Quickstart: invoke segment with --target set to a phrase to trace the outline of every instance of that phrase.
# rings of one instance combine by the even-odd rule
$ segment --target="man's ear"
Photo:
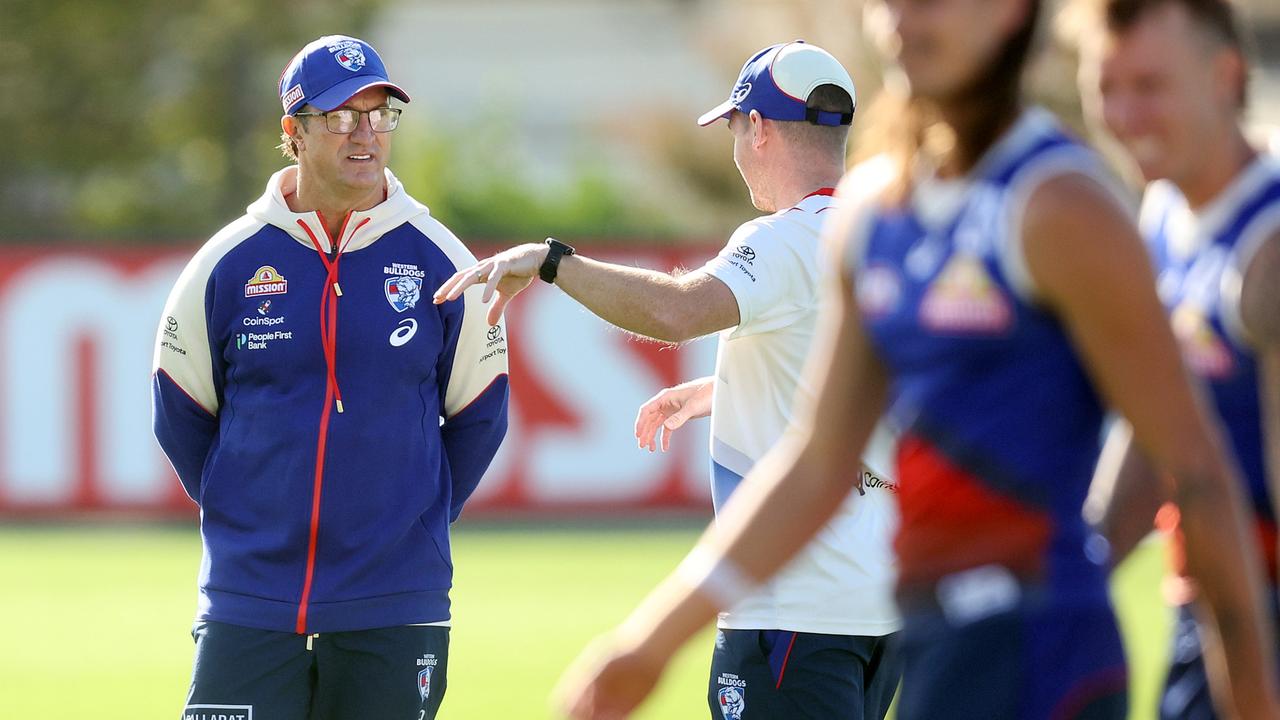
[[[291,115],[286,114],[281,116],[280,123],[281,129],[284,134],[290,137],[295,137],[297,135],[298,125],[297,119]]]
[[[748,116],[752,148],[758,150],[767,142],[772,134],[773,128],[766,125],[765,120],[757,110],[751,110]]]
[[[302,123],[295,117],[291,115],[283,115],[281,118],[281,128],[285,135],[289,136],[297,145],[300,150],[302,146]]]
[[[1214,55],[1212,62],[1212,69],[1215,79],[1215,91],[1229,95],[1224,101],[1232,103],[1237,111],[1243,111],[1248,79],[1248,70],[1245,60],[1240,52],[1234,48],[1225,47],[1218,50]]]

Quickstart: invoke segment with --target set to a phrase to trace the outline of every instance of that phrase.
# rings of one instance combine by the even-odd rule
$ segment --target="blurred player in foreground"
[[[1148,185],[1139,224],[1157,266],[1157,285],[1189,369],[1204,382],[1242,470],[1264,565],[1259,568],[1274,589],[1277,581],[1276,493],[1270,488],[1280,476],[1280,161],[1249,146],[1240,123],[1246,100],[1248,67],[1231,4],[1226,0],[1078,0],[1073,8],[1081,42],[1081,92],[1091,121],[1104,126],[1122,145]],[[1164,492],[1156,472],[1126,424],[1116,424],[1096,478],[1101,491],[1112,489],[1099,521],[1111,540],[1117,563],[1148,530]],[[1195,589],[1187,579],[1183,534],[1176,531],[1177,511],[1170,507],[1160,512],[1161,524],[1175,529],[1173,555],[1175,577],[1166,582],[1169,598],[1179,609],[1170,669],[1160,708],[1160,718],[1215,718],[1199,637],[1206,631],[1193,614]],[[1280,646],[1272,637],[1266,646],[1273,652]]]
[[[742,224],[718,256],[697,270],[679,276],[603,263],[565,252],[560,244],[518,246],[460,272],[436,294],[437,303],[454,298],[468,286],[487,280],[484,298],[498,294],[489,321],[538,274],[612,324],[643,335],[675,343],[720,330],[716,378],[703,378],[662,392],[640,409],[636,439],[653,451],[659,424],[665,451],[672,430],[689,418],[712,414],[712,492],[719,511],[743,477],[783,432],[791,418],[793,397],[811,395],[811,386],[799,383],[803,362],[815,332],[819,225],[832,214],[834,186],[844,171],[848,128],[854,112],[854,88],[847,72],[829,53],[801,41],[766,47],[747,61],[729,98],[698,120],[704,126],[726,119],[734,140],[734,157],[757,208],[773,214]],[[886,475],[890,441],[882,435],[861,465],[856,458],[834,472],[859,487],[859,496],[840,508],[825,532],[774,582],[730,598],[732,609],[720,617],[707,694],[712,718],[841,718],[879,720],[887,710],[900,676],[900,657],[894,642],[901,623],[892,601],[893,560],[889,540],[896,515]]]
[[[496,352],[477,291],[453,307],[433,307],[422,293],[475,259],[385,168],[400,111],[389,99],[409,100],[368,43],[344,36],[325,36],[303,47],[279,78],[284,149],[297,163],[276,173],[246,215],[213,237],[188,264],[170,295],[157,340],[153,386],[156,434],[187,492],[200,505],[203,546],[194,669],[184,719],[253,718],[276,720],[435,717],[446,687],[452,571],[448,529],[489,464],[506,430],[506,352]]]
[[[718,522],[679,568],[625,622],[570,669],[558,693],[572,718],[623,718],[650,692],[674,651],[728,601],[775,573],[820,527],[853,489],[842,469],[855,462],[893,388],[889,416],[903,432],[897,453],[900,508],[898,600],[904,616],[905,671],[897,716],[903,720],[1117,719],[1126,716],[1126,668],[1107,593],[1105,544],[1087,528],[1080,513],[1098,451],[1105,401],[1131,418],[1137,438],[1155,463],[1170,474],[1188,538],[1188,561],[1218,622],[1206,648],[1218,671],[1223,702],[1243,718],[1273,718],[1277,710],[1254,542],[1246,533],[1242,499],[1214,426],[1195,397],[1150,281],[1150,267],[1137,232],[1090,152],[1069,137],[1047,111],[1023,108],[1020,86],[1041,8],[1039,0],[896,0],[871,6],[869,22],[893,63],[875,141],[881,156],[853,172],[840,188],[849,201],[826,227],[829,276],[809,377],[817,394],[796,428],[750,474]],[[1220,547],[1242,548],[1224,558]]]

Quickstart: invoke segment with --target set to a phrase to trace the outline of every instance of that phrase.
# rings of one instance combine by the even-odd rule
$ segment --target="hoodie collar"
[[[341,236],[333,239],[344,252],[356,251],[370,245],[382,235],[418,215],[429,215],[429,208],[410,197],[389,169],[384,169],[387,199],[368,210],[352,212],[342,227]],[[306,224],[315,235],[325,253],[333,252],[328,235],[318,213],[314,211],[294,213],[284,198],[296,190],[299,167],[295,165],[284,168],[272,175],[267,184],[264,194],[247,208],[248,214],[257,220],[277,227],[308,248],[313,248],[312,241],[298,222]]]

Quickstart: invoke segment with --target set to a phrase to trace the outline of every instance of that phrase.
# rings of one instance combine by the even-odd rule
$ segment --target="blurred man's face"
[[[391,132],[377,133],[373,131],[368,115],[362,115],[354,131],[344,134],[330,133],[326,127],[325,117],[310,117],[302,125],[303,149],[299,154],[299,164],[309,183],[318,183],[338,194],[346,195],[355,192],[371,192],[382,187],[391,144]],[[362,91],[345,102],[340,107],[366,111],[387,106],[389,97],[385,88],[377,87]]]
[[[1211,152],[1224,124],[1235,123],[1238,84],[1224,68],[1224,55],[1234,51],[1216,45],[1193,22],[1181,5],[1167,4],[1150,11],[1122,34],[1098,33],[1085,38],[1081,48],[1080,91],[1089,121],[1102,124],[1123,145],[1147,182],[1164,177],[1176,182],[1194,172],[1200,155]]]

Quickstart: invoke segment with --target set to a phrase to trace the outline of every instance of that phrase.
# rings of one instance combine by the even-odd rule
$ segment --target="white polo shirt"
[[[717,512],[740,481],[780,437],[793,418],[793,403],[799,391],[812,398],[813,388],[801,386],[802,372],[815,329],[818,301],[820,223],[832,214],[833,199],[827,189],[805,197],[797,206],[745,223],[733,234],[725,248],[701,268],[729,286],[739,306],[741,324],[720,334],[711,419],[712,489]],[[878,427],[864,456],[864,494],[854,492],[830,522],[799,555],[770,582],[719,617],[719,628],[766,629],[845,635],[885,635],[902,626],[893,601],[895,566],[891,544],[897,521],[895,485],[890,479],[892,439],[885,429]]]

